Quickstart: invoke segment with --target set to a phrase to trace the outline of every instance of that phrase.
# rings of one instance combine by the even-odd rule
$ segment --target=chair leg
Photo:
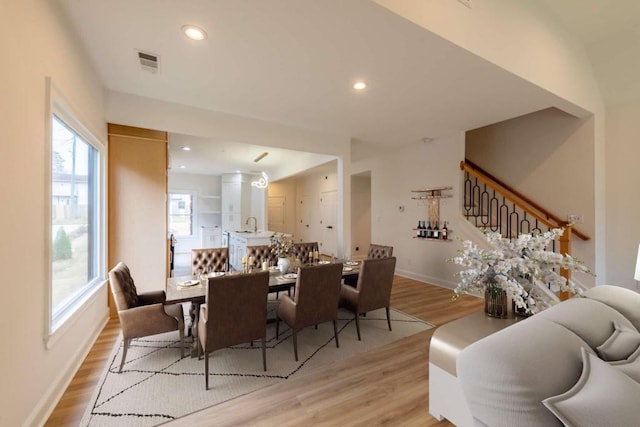
[[[298,357],[297,342],[297,337],[296,330],[294,329],[292,329],[293,333],[292,332],[293,337],[293,341],[294,351],[295,360],[298,361]]]
[[[334,335],[336,343],[336,347],[339,348],[338,332],[337,327],[337,321],[335,320],[333,320]]]
[[[356,328],[357,332],[358,340],[361,341],[361,338],[359,324],[359,315],[357,312],[355,315],[355,320]]]
[[[279,324],[280,320],[278,316],[276,316],[276,339],[280,338],[279,337]]]
[[[263,368],[266,373],[267,368],[266,359],[266,339],[264,338],[262,338],[262,349],[263,367]]]
[[[205,390],[208,390],[209,388],[209,353],[204,352],[205,364]]]
[[[181,358],[184,358],[185,356],[184,352],[185,342],[185,334],[184,329],[183,327],[180,331],[180,338]]]
[[[125,361],[129,345],[130,345],[131,339],[124,339],[123,344],[123,352],[121,361],[119,369],[119,371],[117,372],[121,372]]]
[[[253,347],[253,345],[254,341],[252,339],[250,342],[250,346]]]
[[[279,291],[276,291],[276,300],[278,300],[279,296]]]
[[[392,329],[390,319],[390,311],[389,306],[385,307],[386,310],[387,320],[389,331],[393,330]]]
[[[319,329],[318,328],[318,324],[315,324],[315,330]]]

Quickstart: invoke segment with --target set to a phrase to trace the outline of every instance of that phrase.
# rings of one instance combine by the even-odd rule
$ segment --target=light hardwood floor
[[[313,425],[364,425],[443,426],[452,425],[445,421],[439,422],[428,414],[428,367],[429,343],[435,328],[400,340],[362,355],[331,365],[286,382],[262,389],[182,418],[165,425],[173,427],[187,426],[278,425],[284,426]],[[452,303],[450,290],[397,276],[393,285],[391,303],[393,307],[438,326],[482,309],[482,299],[465,296]],[[111,319],[105,328],[48,420],[46,426],[75,426],[79,423],[120,330],[118,319]]]

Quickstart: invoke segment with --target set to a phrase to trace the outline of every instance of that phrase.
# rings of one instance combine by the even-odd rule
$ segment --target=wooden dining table
[[[200,306],[205,302],[207,290],[205,280],[200,281],[195,276],[168,277],[165,290],[166,296],[165,304],[172,304],[190,302],[191,306],[189,312],[191,320],[191,325],[187,334],[193,337],[191,348],[191,357],[197,357],[199,343],[197,337],[197,328]],[[290,292],[291,288],[295,286],[297,278],[291,275],[282,274],[279,270],[270,270],[269,285],[269,293],[280,292]],[[360,263],[343,262],[343,278],[351,276],[357,276],[359,272]],[[210,273],[207,277],[214,277],[222,275],[238,275],[245,274],[244,272],[234,271],[233,272],[215,273]],[[191,285],[197,281],[197,284]]]

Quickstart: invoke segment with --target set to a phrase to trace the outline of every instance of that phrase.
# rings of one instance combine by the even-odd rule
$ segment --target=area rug
[[[324,365],[354,356],[433,327],[428,323],[391,308],[392,331],[388,331],[385,312],[382,308],[368,313],[360,321],[362,341],[358,341],[352,313],[340,310],[338,324],[340,349],[335,346],[332,322],[304,329],[298,333],[299,362],[295,362],[290,328],[281,322],[279,339],[275,338],[275,323],[267,324],[267,371],[263,372],[261,347],[257,341],[252,348],[249,343],[213,352],[210,356],[210,389],[205,391],[204,360],[188,357],[180,358],[179,333],[174,332],[133,340],[130,346],[122,373],[117,372],[122,352],[122,338],[118,340],[111,355],[108,369],[103,373],[81,422],[80,426],[153,426],[167,422],[205,408],[312,371]],[[269,317],[274,317],[275,302],[270,302]]]

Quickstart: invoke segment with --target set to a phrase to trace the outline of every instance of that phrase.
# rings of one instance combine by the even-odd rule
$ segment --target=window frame
[[[46,300],[45,333],[44,340],[46,348],[52,348],[55,343],[74,322],[89,307],[88,303],[106,283],[105,275],[106,255],[106,147],[84,123],[83,117],[71,105],[48,77],[46,81],[47,103],[47,109],[45,117],[45,192],[46,201],[45,206],[46,212],[44,216],[45,220],[46,251],[45,262],[46,282]],[[94,278],[87,283],[62,309],[54,314],[53,299],[53,275],[52,271],[53,253],[53,242],[52,233],[53,217],[52,213],[53,199],[53,169],[52,165],[53,133],[53,125],[54,115],[70,129],[77,134],[88,144],[95,149],[95,193],[92,198],[95,204],[93,213],[96,223],[93,237],[95,240],[93,257],[95,264]]]

